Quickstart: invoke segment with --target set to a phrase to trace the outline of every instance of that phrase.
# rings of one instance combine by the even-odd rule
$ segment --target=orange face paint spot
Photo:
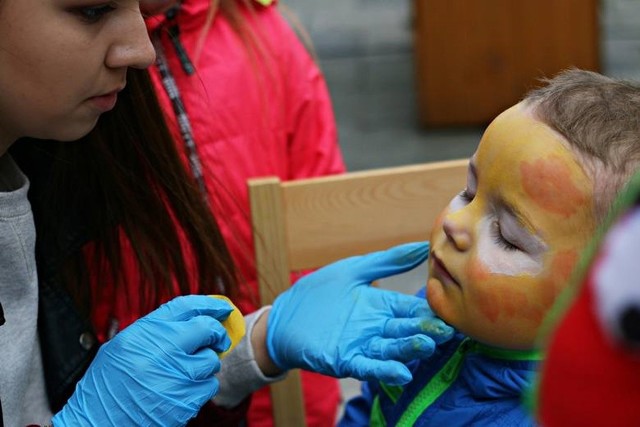
[[[515,292],[509,289],[506,289],[501,293],[500,298],[502,303],[503,311],[503,316],[504,316],[510,319],[513,318],[522,310],[523,306],[527,305],[528,301],[525,295],[519,292]]]
[[[486,318],[491,322],[494,323],[498,320],[500,313],[500,309],[498,304],[496,304],[496,295],[490,294],[484,292],[477,294],[477,308],[482,314]],[[475,259],[467,265],[465,275],[472,281],[485,282],[490,280],[491,275],[482,264],[479,263],[477,259]]]
[[[514,322],[536,328],[542,320],[547,306],[540,303],[539,299],[535,297],[540,292],[531,293],[531,291],[518,289],[513,283],[514,277],[497,275],[488,272],[480,262],[474,260],[466,268],[467,277],[488,283],[492,286],[474,294],[475,309],[490,322],[496,324],[505,322],[509,323]],[[555,292],[552,288],[548,293],[546,289],[552,287],[543,285],[533,278],[527,287],[534,286],[542,292],[550,295],[544,299],[553,300]],[[561,265],[571,261],[563,257],[558,266],[558,271],[563,271]],[[523,285],[529,282],[525,274],[518,279],[523,281]]]
[[[584,204],[589,202],[590,198],[579,189],[572,180],[571,170],[564,159],[557,157],[548,157],[544,159],[539,159],[532,162],[523,161],[520,166],[523,187],[525,191],[541,208],[564,217],[569,217],[576,213]]]
[[[506,319],[508,321],[521,319],[527,321],[526,324],[533,325],[536,329],[543,317],[543,313],[540,307],[535,302],[531,300],[529,295],[525,292],[513,289],[505,291],[502,295],[502,298]]]
[[[554,258],[550,270],[548,282],[548,286],[544,286],[544,290],[542,302],[548,307],[552,305],[556,298],[568,284],[572,272],[577,263],[578,255],[576,250],[569,250],[558,253]]]
[[[484,294],[477,295],[477,308],[480,313],[488,320],[493,323],[497,322],[500,315],[500,308],[495,295],[491,295],[486,293],[482,293]]]
[[[490,279],[492,275],[481,262],[477,258],[473,258],[465,267],[465,272],[466,276],[471,280],[480,282],[484,282]]]
[[[557,254],[553,262],[551,270],[552,272],[551,276],[557,280],[566,281],[569,277],[573,270],[577,262],[577,250],[567,250]]]

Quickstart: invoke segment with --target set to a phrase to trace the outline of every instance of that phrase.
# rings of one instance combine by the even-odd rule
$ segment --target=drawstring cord
[[[189,118],[181,98],[180,92],[168,64],[161,41],[161,30],[157,30],[153,35],[152,40],[156,53],[156,64],[160,73],[163,86],[171,102],[187,152],[188,157],[191,170],[199,188],[205,200],[209,199],[204,181],[202,164],[198,155]],[[175,20],[179,7],[178,5],[167,11],[166,16],[170,24],[168,32],[171,41],[175,49],[184,71],[188,75],[192,75],[195,71],[194,67],[179,39],[179,33],[178,26]]]
[[[195,68],[179,38],[179,27],[175,19],[180,7],[180,3],[168,10],[165,14],[166,18],[169,23],[168,34],[185,73],[190,76],[195,73]]]
[[[190,121],[182,100],[179,89],[169,67],[161,40],[161,28],[153,34],[152,41],[156,51],[156,64],[160,73],[163,87],[169,98],[180,129],[180,132],[186,148],[191,170],[205,202],[209,203],[209,196],[204,181],[202,164],[197,151]],[[180,2],[164,14],[169,24],[168,35],[180,61],[183,70],[189,77],[195,73],[195,68],[179,38],[179,28],[175,19],[180,7]],[[226,295],[225,284],[218,275],[216,282],[219,293]]]

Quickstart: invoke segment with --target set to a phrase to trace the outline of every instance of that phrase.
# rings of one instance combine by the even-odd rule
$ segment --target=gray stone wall
[[[474,151],[482,129],[426,130],[418,128],[411,23],[412,0],[279,0],[294,12],[311,37],[331,92],[338,125],[340,138],[348,168],[355,170],[467,156]],[[640,80],[640,0],[600,0],[601,61],[603,74]]]
[[[603,0],[601,6],[601,48],[603,71],[606,74],[618,77],[640,79],[640,0]]]
[[[411,54],[411,0],[285,0],[285,4],[296,13],[310,34],[321,59],[347,58],[351,57]],[[601,0],[601,40],[603,72],[617,76],[640,77],[640,0]],[[534,1],[532,0],[513,0],[517,1]]]

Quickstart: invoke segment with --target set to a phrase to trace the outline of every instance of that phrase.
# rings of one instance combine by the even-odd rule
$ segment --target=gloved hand
[[[225,301],[205,296],[193,296],[177,297],[129,326],[100,348],[99,352],[68,402],[53,419],[54,426],[174,426],[183,425],[198,413],[201,407],[217,393],[218,381],[213,375],[221,369],[217,353],[225,350],[231,345],[225,330],[219,322],[229,316],[231,308]]]
[[[391,385],[407,384],[411,379],[411,374],[402,361],[430,357],[437,344],[453,337],[453,329],[434,316],[424,299],[369,286],[372,281],[407,271],[422,263],[429,255],[429,243],[409,243],[388,250],[341,260],[304,277],[275,300],[267,321],[267,346],[270,357],[280,369],[302,368],[337,377],[352,377],[362,380],[380,380]]]

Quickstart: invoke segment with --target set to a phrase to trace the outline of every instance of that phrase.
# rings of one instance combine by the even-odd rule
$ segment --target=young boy
[[[433,230],[427,301],[436,314],[459,331],[455,338],[439,347],[431,359],[409,363],[414,380],[405,387],[393,387],[378,383],[363,384],[363,394],[348,403],[341,426],[363,425],[434,426],[487,425],[521,426],[534,424],[521,406],[521,393],[528,384],[540,358],[534,348],[537,332],[544,316],[556,297],[565,287],[579,255],[608,211],[616,194],[640,165],[640,86],[612,79],[586,71],[570,70],[549,81],[546,87],[533,91],[521,102],[502,113],[489,125],[469,166],[466,189],[454,198],[436,222]]]

